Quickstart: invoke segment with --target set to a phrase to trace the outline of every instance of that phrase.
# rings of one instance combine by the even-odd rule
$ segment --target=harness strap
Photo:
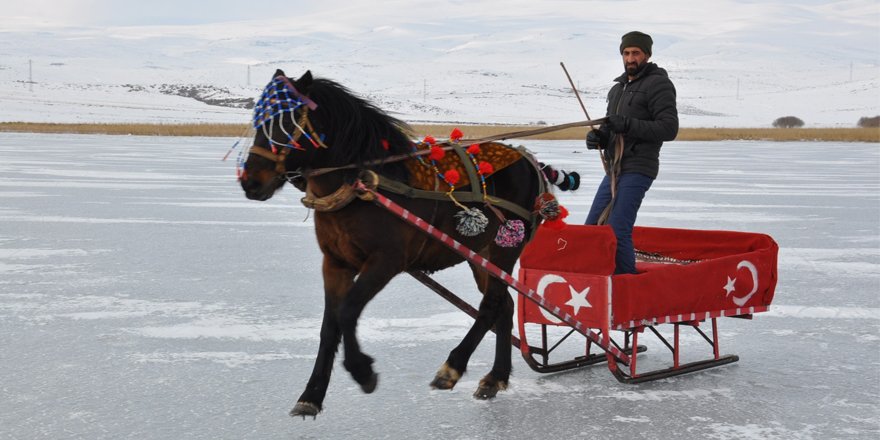
[[[288,148],[281,149],[280,153],[274,153],[264,148],[257,148],[251,147],[248,154],[253,154],[275,162],[276,166],[275,172],[282,174],[286,173],[286,168],[284,164],[286,156],[289,152]]]
[[[471,186],[471,193],[476,194],[482,194],[482,191],[480,182],[480,178],[474,165],[470,157],[465,150],[460,144],[453,144],[453,149],[457,154],[468,175]]]
[[[308,208],[321,212],[329,212],[336,211],[345,207],[358,196],[354,189],[351,185],[341,185],[335,192],[323,197],[319,197],[315,195],[310,186],[306,186],[306,196],[301,199],[301,203]]]
[[[611,212],[616,201],[617,193],[617,184],[621,169],[621,164],[624,147],[624,138],[622,134],[617,134],[615,138],[613,156],[609,163],[605,164],[604,159],[603,162],[609,175],[611,195],[611,199],[600,215],[597,221],[597,225],[604,225],[608,222]]]
[[[378,188],[410,198],[417,198],[449,202],[449,196],[444,192],[416,189],[404,183],[390,179],[384,176],[379,176]],[[489,198],[485,200],[481,192],[468,192],[454,193],[457,200],[464,203],[473,202],[477,203],[484,202],[497,206],[513,213],[525,219],[532,219],[534,214],[518,205],[503,199]]]

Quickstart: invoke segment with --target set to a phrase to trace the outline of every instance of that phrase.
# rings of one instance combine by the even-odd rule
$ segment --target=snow
[[[487,338],[474,355],[468,372],[453,391],[430,390],[428,381],[469,327],[471,319],[406,275],[397,278],[368,306],[358,328],[364,350],[375,358],[380,387],[367,396],[337,362],[323,413],[315,420],[291,419],[286,415],[305,385],[315,359],[323,304],[320,259],[310,217],[292,187],[263,203],[246,200],[235,180],[234,164],[220,160],[236,139],[73,135],[1,134],[0,139],[0,354],[0,438],[180,439],[253,438],[431,438],[478,439],[582,438],[792,439],[876,438],[880,432],[880,152],[875,145],[845,143],[671,142],[664,145],[660,177],[647,195],[638,224],[670,227],[753,231],[770,234],[780,244],[779,283],[772,309],[749,320],[721,318],[721,352],[740,355],[737,364],[642,385],[620,385],[603,365],[548,376],[533,372],[515,352],[510,388],[488,403],[470,397],[492,360],[494,342]],[[574,222],[585,217],[602,165],[576,141],[517,140],[551,164],[582,173],[583,190],[558,194]],[[434,275],[439,282],[473,304],[480,300],[464,265]],[[663,345],[644,337],[648,350],[638,358],[645,368],[668,361]],[[698,335],[683,334],[684,356],[702,356],[705,345]]]
[[[247,109],[207,104],[205,100],[255,98],[277,68],[296,78],[309,69],[316,75],[336,80],[410,122],[562,123],[585,119],[559,64],[564,61],[593,118],[602,117],[610,81],[622,72],[618,49],[620,36],[636,27],[654,36],[653,60],[668,70],[676,86],[682,127],[769,127],[777,117],[793,115],[805,121],[807,127],[853,127],[860,118],[880,115],[880,50],[877,45],[880,14],[875,0],[812,1],[808,2],[727,0],[651,2],[647,0],[574,2],[557,0],[540,2],[471,1],[341,2],[337,0],[268,10],[223,2],[210,15],[196,2],[141,6],[127,2],[84,2],[76,8],[65,3],[42,8],[40,14],[27,19],[34,9],[30,4],[3,4],[7,12],[0,20],[0,121],[68,122],[247,123]],[[160,23],[130,23],[163,14],[191,17],[189,25],[170,18]]]

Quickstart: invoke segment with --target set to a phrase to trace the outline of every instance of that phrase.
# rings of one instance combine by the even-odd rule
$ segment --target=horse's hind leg
[[[512,367],[512,349],[511,338],[513,323],[513,316],[514,305],[513,300],[508,293],[505,285],[498,280],[492,279],[490,290],[500,289],[502,298],[495,325],[496,337],[496,346],[495,357],[492,369],[481,380],[474,396],[479,399],[489,399],[494,397],[498,391],[506,390]]]
[[[304,391],[299,398],[295,406],[290,412],[290,416],[315,417],[321,410],[328,386],[337,349],[341,339],[342,335],[338,320],[337,312],[343,294],[351,288],[355,272],[335,265],[332,261],[325,257],[323,267],[323,271],[325,295],[325,307],[321,329],[319,349],[311,376]]]
[[[513,302],[504,284],[493,278],[482,268],[471,266],[477,283],[484,295],[480,305],[478,315],[470,330],[458,346],[452,351],[444,364],[437,373],[431,384],[432,387],[440,389],[452,389],[465,371],[470,357],[488,331],[495,325],[497,335],[495,360],[492,370],[481,381],[478,389],[474,396],[483,399],[493,398],[497,392],[506,388],[511,370],[511,343]],[[500,267],[507,271],[514,265],[510,263]]]
[[[481,268],[475,268],[471,265],[480,290],[484,295],[479,307],[477,317],[468,332],[459,344],[450,353],[446,361],[437,372],[431,386],[437,389],[452,389],[466,370],[470,358],[486,334],[496,323],[498,316],[504,309],[504,297],[507,296],[506,290],[493,287],[492,282],[495,280],[490,280],[487,272]]]

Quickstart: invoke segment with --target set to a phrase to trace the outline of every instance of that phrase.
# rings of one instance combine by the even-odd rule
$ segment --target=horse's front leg
[[[299,398],[295,406],[290,412],[290,416],[315,417],[322,409],[332,370],[336,352],[342,336],[338,321],[337,311],[343,295],[349,291],[353,283],[355,271],[348,269],[337,264],[331,259],[325,256],[322,269],[325,293],[325,307],[320,336],[320,342],[317,356],[311,376],[304,391]]]
[[[349,372],[365,393],[372,393],[376,388],[378,381],[378,376],[372,369],[373,359],[361,351],[356,335],[357,322],[367,304],[396,274],[400,273],[402,265],[395,264],[396,260],[393,256],[377,253],[369,257],[362,267],[356,281],[345,297],[339,308],[338,319],[343,338],[344,356],[343,365]]]

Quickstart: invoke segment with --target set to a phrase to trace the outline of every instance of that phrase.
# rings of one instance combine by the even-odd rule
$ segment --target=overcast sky
[[[824,15],[837,15],[862,25],[869,24],[880,29],[880,3],[875,0],[782,0],[771,1],[751,0],[670,0],[662,1],[640,0],[593,1],[579,0],[453,0],[439,1],[417,0],[301,0],[273,2],[252,2],[233,0],[0,0],[0,24],[44,26],[106,26],[185,25],[251,20],[287,18],[293,27],[299,17],[319,12],[330,21],[335,13],[343,13],[353,9],[361,11],[361,17],[378,25],[384,20],[430,21],[436,19],[444,21],[452,15],[484,16],[488,20],[500,15],[509,16],[514,15],[537,20],[548,17],[571,16],[588,16],[593,20],[608,22],[661,23],[671,21],[687,20],[697,26],[708,23],[745,26],[746,21],[761,22],[768,18],[783,19],[797,19],[798,9],[806,8]],[[880,42],[880,30],[874,34],[875,43]],[[784,17],[790,10],[794,16]]]

